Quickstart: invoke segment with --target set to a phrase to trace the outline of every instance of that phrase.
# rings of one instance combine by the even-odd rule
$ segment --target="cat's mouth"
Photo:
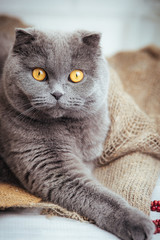
[[[64,109],[64,106],[58,101],[57,100],[55,107],[56,108],[60,109]]]
[[[33,98],[30,102],[33,107],[40,111],[45,111],[45,110],[47,111],[51,109],[56,109],[54,110],[59,109],[65,109],[65,106],[61,103],[58,101],[54,102],[56,103],[51,102],[43,101],[43,98],[40,102],[38,99],[38,101],[34,99]]]
[[[65,115],[66,111],[65,105],[64,107],[60,102],[57,101],[55,105],[49,105],[47,108],[43,109],[44,112],[50,116],[50,117],[55,118],[63,117]]]
[[[32,106],[39,112],[38,115],[39,116],[40,114],[43,118],[44,120],[44,116],[47,119],[64,117],[65,116],[72,116],[72,117],[80,114],[81,116],[84,103],[81,101],[77,102],[79,101],[62,101],[58,100],[55,102],[48,102],[45,100],[44,99],[40,101],[38,100],[39,101],[33,100],[30,101]]]

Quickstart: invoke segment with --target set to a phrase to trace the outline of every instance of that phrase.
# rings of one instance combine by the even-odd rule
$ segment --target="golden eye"
[[[84,77],[84,75],[82,71],[80,70],[74,70],[70,73],[70,77],[69,75],[71,81],[76,83],[81,81]]]
[[[47,75],[45,71],[41,68],[35,68],[32,72],[33,78],[37,80],[37,81],[41,81],[45,80]]]

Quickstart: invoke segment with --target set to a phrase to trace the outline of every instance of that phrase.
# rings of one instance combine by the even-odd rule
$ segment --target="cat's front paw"
[[[137,209],[130,207],[128,208],[120,209],[111,214],[106,217],[99,219],[100,221],[96,223],[102,228],[112,233],[120,238],[120,239],[125,240],[151,240],[154,232],[155,231],[155,227],[151,220],[144,214]]]
[[[145,215],[141,212],[134,208],[130,208],[126,213],[124,216],[124,220],[122,220],[122,228],[120,234],[121,239],[126,240],[151,240],[154,232],[155,231],[155,227],[151,220]]]

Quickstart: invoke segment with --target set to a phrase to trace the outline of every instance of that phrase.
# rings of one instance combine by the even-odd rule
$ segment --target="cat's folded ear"
[[[15,31],[15,42],[13,48],[13,52],[18,53],[23,50],[23,46],[24,47],[27,45],[32,43],[35,39],[33,32],[33,29],[31,28],[21,29],[23,28],[17,28]]]
[[[83,43],[89,46],[94,47],[98,47],[100,43],[101,35],[101,33],[91,33],[87,32],[82,34],[82,39]]]

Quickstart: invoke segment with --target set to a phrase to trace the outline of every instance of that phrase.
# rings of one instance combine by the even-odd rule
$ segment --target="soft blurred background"
[[[0,14],[7,14],[19,17],[28,24],[48,29],[71,31],[69,30],[82,29],[95,30],[102,33],[102,45],[105,55],[109,56],[118,51],[125,50],[133,50],[151,44],[160,45],[160,0],[37,0],[0,0]]]

